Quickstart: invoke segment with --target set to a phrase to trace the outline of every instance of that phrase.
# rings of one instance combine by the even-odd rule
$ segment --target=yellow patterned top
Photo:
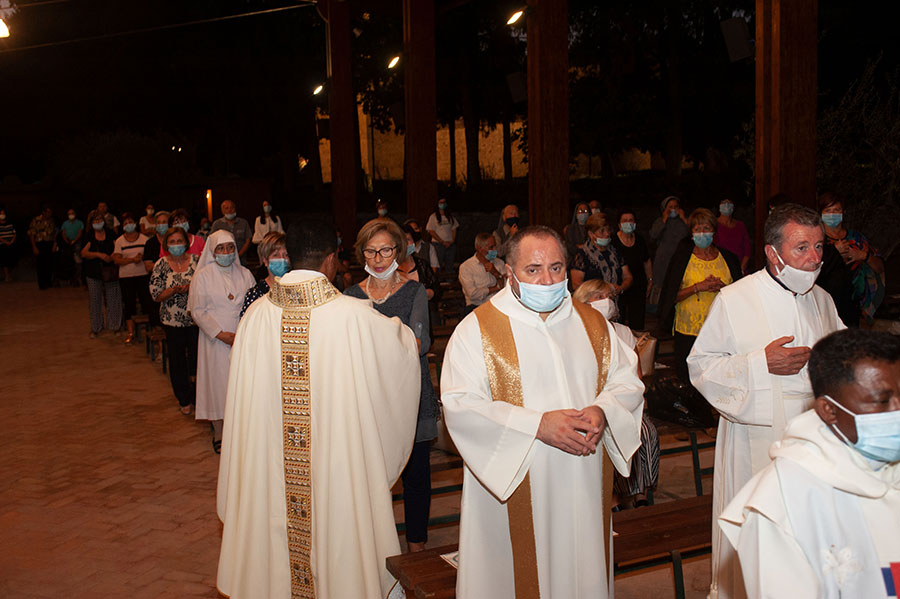
[[[694,336],[698,335],[708,313],[712,303],[718,292],[708,291],[702,291],[692,295],[675,305],[674,330],[679,333]],[[714,260],[705,261],[692,254],[682,279],[680,289],[684,289],[702,281],[711,275],[716,276],[727,285],[733,282],[727,263],[720,252]]]

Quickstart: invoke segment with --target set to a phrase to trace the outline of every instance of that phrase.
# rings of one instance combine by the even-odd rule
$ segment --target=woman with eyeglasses
[[[407,545],[411,552],[424,550],[430,509],[430,442],[437,437],[437,418],[439,410],[426,356],[430,345],[428,302],[425,287],[397,269],[407,259],[407,238],[395,222],[384,220],[372,220],[359,231],[355,247],[357,258],[365,267],[367,278],[346,290],[346,295],[372,301],[376,310],[388,317],[397,317],[412,330],[419,344],[420,366],[422,380],[415,443],[409,461],[402,474]]]

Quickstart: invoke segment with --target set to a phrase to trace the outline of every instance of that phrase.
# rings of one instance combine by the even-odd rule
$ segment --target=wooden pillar
[[[545,225],[561,231],[568,219],[569,187],[568,27],[567,0],[528,0],[527,31],[528,145],[529,191],[529,216],[531,224]]]
[[[331,188],[333,214],[336,227],[341,230],[344,239],[355,240],[357,231],[356,222],[357,200],[356,177],[356,147],[359,143],[356,122],[357,103],[352,84],[351,61],[351,25],[348,1],[326,0],[319,3],[320,12],[327,22],[327,59],[329,106],[329,121],[332,183]]]
[[[436,106],[435,57],[435,11],[434,2],[430,0],[403,0],[403,24],[405,63],[404,67],[404,87],[406,131],[404,141],[404,171],[406,206],[409,216],[417,219],[423,226],[428,214],[434,211],[437,200]]]
[[[763,245],[762,236],[770,197],[784,192],[796,203],[812,207],[816,206],[815,168],[817,91],[817,18],[818,0],[756,0],[756,157],[755,166],[756,204],[756,252],[758,258],[762,256]]]

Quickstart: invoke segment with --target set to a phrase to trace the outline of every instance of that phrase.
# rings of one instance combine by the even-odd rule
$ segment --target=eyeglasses
[[[384,247],[377,250],[369,248],[363,249],[363,255],[367,258],[371,259],[375,258],[376,254],[380,256],[385,259],[389,258],[393,255],[397,248],[397,246],[391,246],[387,247]]]

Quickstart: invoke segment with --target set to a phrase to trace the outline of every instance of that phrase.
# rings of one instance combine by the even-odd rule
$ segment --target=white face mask
[[[591,307],[600,312],[607,320],[612,321],[618,316],[618,310],[614,301],[608,297],[603,299],[597,300],[590,302]]]
[[[392,262],[390,266],[380,273],[371,268],[367,263],[364,269],[368,274],[377,279],[382,280],[388,279],[395,272],[398,267],[398,264],[395,258]]]
[[[781,271],[774,275],[783,285],[796,294],[802,295],[810,291],[814,285],[822,267],[821,261],[815,271],[806,271],[795,268],[786,264],[780,256],[776,249],[773,247],[776,256],[783,267]]]

